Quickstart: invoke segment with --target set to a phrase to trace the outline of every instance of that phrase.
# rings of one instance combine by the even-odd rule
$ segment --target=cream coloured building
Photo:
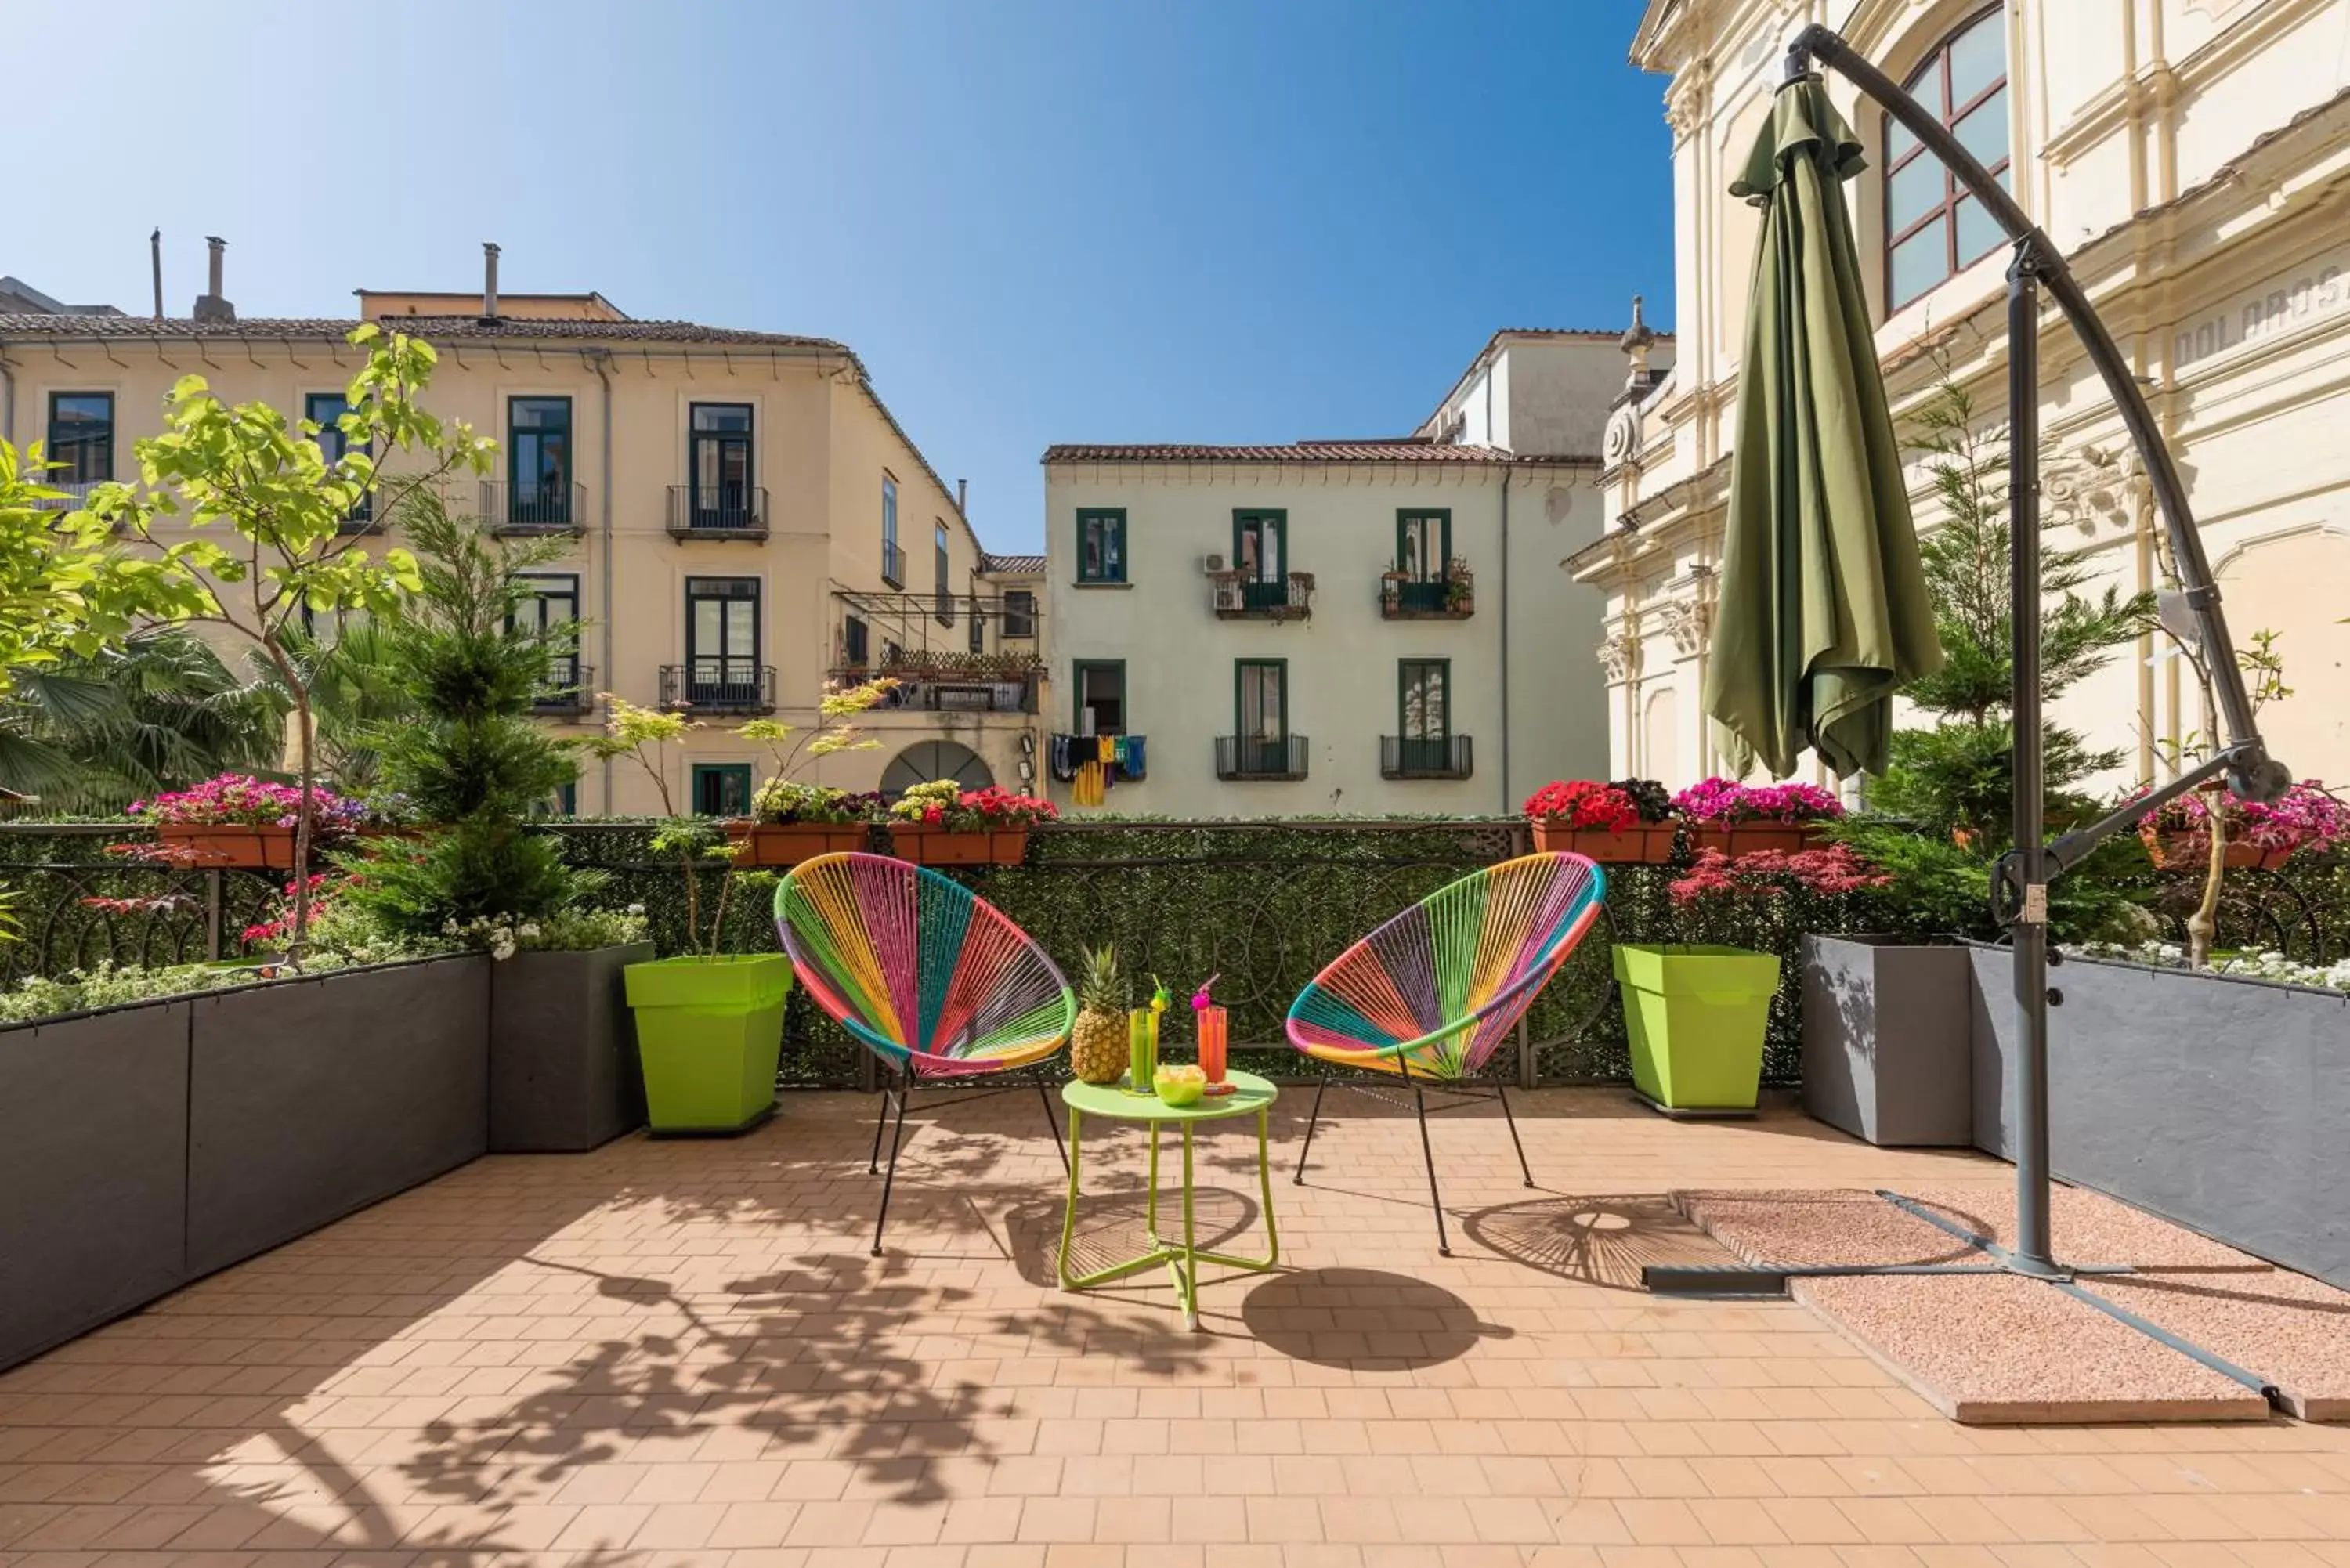
[[[983,553],[959,501],[883,404],[861,362],[844,344],[817,338],[630,318],[599,296],[498,296],[359,292],[359,317],[402,327],[434,344],[441,360],[426,405],[500,441],[494,475],[452,483],[451,502],[510,535],[550,535],[565,542],[562,558],[534,575],[543,615],[588,621],[576,660],[552,675],[544,716],[566,733],[585,734],[600,722],[595,692],[689,711],[707,722],[673,761],[675,798],[715,813],[737,810],[767,769],[765,752],[734,732],[752,715],[808,724],[826,680],[891,671],[906,683],[867,723],[882,746],[828,758],[802,775],[860,790],[947,775],[1016,787],[1035,750],[1042,691],[1038,562],[1005,564]],[[182,374],[202,373],[224,400],[262,400],[291,414],[331,421],[359,357],[342,341],[356,319],[236,318],[214,287],[190,318],[80,313],[0,314],[0,433],[20,445],[37,440],[69,465],[50,479],[67,490],[137,475],[132,442],[161,429],[164,394]],[[568,805],[582,815],[658,810],[653,787],[629,764],[589,764]]]
[[[1055,801],[1085,805],[1064,774],[1069,750],[1100,735],[1143,739],[1143,777],[1111,781],[1106,809],[1192,817],[1506,812],[1548,779],[1590,775],[1607,765],[1607,734],[1596,683],[1572,679],[1597,634],[1598,604],[1560,575],[1557,564],[1603,530],[1598,445],[1607,409],[1627,383],[1617,333],[1499,332],[1410,437],[1264,446],[1058,445],[1045,453]]]
[[[1616,411],[1606,441],[1608,531],[1569,560],[1569,573],[1605,597],[1598,649],[1615,770],[1685,783],[1716,770],[1719,758],[1700,710],[1756,213],[1727,189],[1766,120],[1786,40],[1807,23],[1826,22],[1943,116],[2060,245],[2139,375],[2184,472],[2237,639],[2274,628],[2295,696],[2262,714],[2273,750],[2303,777],[2350,780],[2350,0],[1649,0],[1631,46],[1635,63],[1662,76],[1674,146],[1678,363],[1648,393]],[[1831,71],[1828,88],[1870,151],[1871,168],[1849,185],[1898,424],[1950,364],[1989,421],[2005,408],[2005,244],[1922,153]],[[2148,499],[2112,406],[2062,319],[2052,312],[2042,332],[2044,512],[2059,540],[2089,550],[2102,578],[2129,589],[2160,586]],[[2166,777],[2174,745],[2213,728],[2179,662],[2150,640],[2068,695],[2054,717],[2128,753],[2136,778]],[[1933,521],[1922,481],[1915,495],[1921,526]]]

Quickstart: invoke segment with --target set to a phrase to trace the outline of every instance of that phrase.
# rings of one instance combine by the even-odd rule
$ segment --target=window
[[[1399,734],[1408,742],[1440,742],[1449,736],[1449,659],[1405,659],[1399,662]]]
[[[1236,731],[1243,742],[1274,743],[1285,740],[1285,660],[1273,659],[1236,659]]]
[[[330,464],[339,462],[352,448],[348,436],[337,423],[348,410],[348,397],[342,392],[309,393],[305,396],[305,419],[319,426],[316,441],[325,460]],[[371,517],[372,496],[363,496],[353,505],[348,521],[365,524]],[[363,442],[357,450],[365,452],[369,449]]]
[[[985,649],[983,624],[984,618],[979,608],[975,596],[972,612],[968,618],[968,650],[974,655],[983,653]]]
[[[1889,115],[1886,119],[1885,193],[1887,309],[1898,311],[1961,269],[2001,249],[2008,242],[1999,225],[1946,168]],[[1933,50],[1904,86],[2005,186],[2011,186],[2004,13],[1998,5],[1973,17]]]
[[[894,477],[885,473],[882,487],[882,577],[891,587],[902,588],[904,582],[903,555],[898,545],[898,489]]]
[[[36,479],[54,488],[109,481],[113,478],[114,400],[111,393],[55,393],[50,398],[46,458],[62,465]]]
[[[843,637],[843,658],[845,665],[853,669],[863,669],[869,659],[870,640],[868,622],[854,615],[845,617]]]
[[[753,410],[749,404],[694,404],[691,405],[690,457],[691,525],[721,529],[746,529],[761,523],[753,492]]]
[[[934,523],[934,601],[936,617],[942,626],[953,625],[954,614],[947,527],[941,520]]]
[[[1077,514],[1078,581],[1082,584],[1122,584],[1127,582],[1127,514],[1124,508],[1080,509]]]
[[[1126,668],[1124,661],[1076,661],[1073,664],[1074,732],[1080,735],[1120,735],[1128,732],[1125,721]]]
[[[761,694],[759,581],[754,578],[690,577],[686,580],[688,701],[712,706],[740,706],[757,701]]]
[[[568,527],[571,524],[571,403],[568,398],[519,397],[509,399],[510,495],[506,523],[515,526]]]
[[[544,637],[562,632],[561,639],[548,647],[549,662],[542,689],[541,701],[570,703],[577,696],[584,676],[578,659],[577,628],[580,581],[575,574],[527,573],[519,575],[516,580],[530,590],[530,597],[517,607],[515,621],[519,630]]]
[[[1451,555],[1449,510],[1399,511],[1396,568],[1411,583],[1441,583]]]
[[[1034,592],[1026,589],[1007,589],[1003,596],[1003,614],[1001,636],[1005,639],[1033,639],[1035,634]]]
[[[1235,511],[1234,515],[1232,567],[1249,583],[1284,583],[1285,576],[1285,511]]]
[[[745,763],[694,763],[691,768],[692,811],[702,815],[734,817],[749,814],[752,791],[752,765]]]

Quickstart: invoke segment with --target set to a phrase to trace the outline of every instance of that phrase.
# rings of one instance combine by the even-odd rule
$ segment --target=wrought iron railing
[[[1228,781],[1298,781],[1307,777],[1309,752],[1307,736],[1293,734],[1272,739],[1240,736],[1219,736],[1214,740],[1216,777]]]
[[[1470,778],[1473,772],[1473,750],[1471,738],[1466,735],[1426,737],[1381,736],[1380,763],[1382,777],[1390,780],[1458,780]]]
[[[660,670],[660,704],[664,710],[762,715],[775,711],[776,670],[752,660],[723,657],[697,658],[684,664],[662,666]]]
[[[494,534],[546,534],[583,532],[588,516],[584,484],[554,481],[519,481],[485,480],[481,483],[480,512]]]
[[[765,539],[769,533],[766,488],[738,484],[715,485],[675,484],[668,487],[667,528],[671,536],[681,539]]]
[[[549,671],[546,683],[534,701],[534,711],[545,715],[582,714],[593,711],[596,706],[593,668],[575,659],[557,662]]]
[[[1038,711],[1041,671],[1011,672],[978,668],[962,672],[942,669],[877,669],[866,666],[838,666],[828,672],[829,679],[840,686],[852,686],[879,676],[889,676],[899,682],[879,703],[879,710],[1033,713]]]
[[[36,477],[36,482],[44,488],[59,493],[57,496],[41,500],[32,504],[36,509],[63,512],[77,510],[85,506],[91,492],[107,481],[69,481]]]
[[[1436,578],[1421,578],[1394,572],[1383,575],[1380,584],[1380,603],[1383,618],[1468,618],[1474,610],[1473,576],[1465,566],[1450,569]]]
[[[1294,572],[1269,579],[1237,571],[1227,570],[1210,574],[1212,610],[1221,618],[1303,619],[1310,617],[1316,579],[1312,573]]]

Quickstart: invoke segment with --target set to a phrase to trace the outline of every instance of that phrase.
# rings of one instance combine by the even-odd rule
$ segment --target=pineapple
[[[1127,1013],[1128,990],[1113,945],[1105,944],[1102,948],[1086,950],[1086,966],[1077,989],[1081,1008],[1073,1030],[1071,1060],[1074,1075],[1089,1085],[1116,1083],[1128,1066],[1129,1055]]]

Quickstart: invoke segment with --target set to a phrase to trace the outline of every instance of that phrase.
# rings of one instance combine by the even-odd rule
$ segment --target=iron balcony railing
[[[1264,781],[1302,780],[1308,775],[1308,739],[1301,734],[1270,739],[1238,736],[1220,736],[1215,739],[1215,765],[1217,778],[1227,781]]]
[[[900,671],[861,666],[841,666],[830,670],[829,677],[837,686],[855,686],[881,674],[892,675],[899,682],[883,699],[875,711],[945,711],[1034,713],[1039,711],[1041,671],[1024,673],[981,670],[967,673],[939,670]]]
[[[521,481],[485,480],[481,483],[480,514],[496,535],[584,533],[588,517],[584,484],[552,481]]]
[[[36,509],[63,512],[78,510],[86,506],[90,493],[101,484],[109,481],[66,481],[27,474],[28,478],[44,488],[60,493],[57,496],[40,500],[32,504]]]
[[[1219,618],[1303,619],[1309,617],[1316,580],[1312,573],[1294,572],[1269,580],[1240,572],[1228,570],[1211,574],[1211,605]]]
[[[764,540],[768,535],[767,493],[764,487],[736,484],[708,486],[687,483],[668,486],[667,527],[671,536],[681,539]]]
[[[1470,778],[1473,771],[1473,749],[1471,736],[1451,735],[1430,738],[1381,736],[1380,762],[1382,777],[1390,780],[1455,780]]]
[[[710,656],[660,668],[660,703],[664,710],[724,713],[762,714],[775,711],[776,675],[775,668],[760,665],[749,659]]]
[[[1432,579],[1415,578],[1393,571],[1382,576],[1380,588],[1383,618],[1468,618],[1474,611],[1473,576],[1465,566],[1457,566]]]
[[[594,692],[594,670],[575,659],[557,661],[549,669],[546,683],[533,701],[535,711],[543,714],[584,714],[593,711],[596,705]]]
[[[907,563],[905,551],[894,543],[885,542],[882,552],[881,573],[884,581],[894,588],[902,588],[906,580]]]

